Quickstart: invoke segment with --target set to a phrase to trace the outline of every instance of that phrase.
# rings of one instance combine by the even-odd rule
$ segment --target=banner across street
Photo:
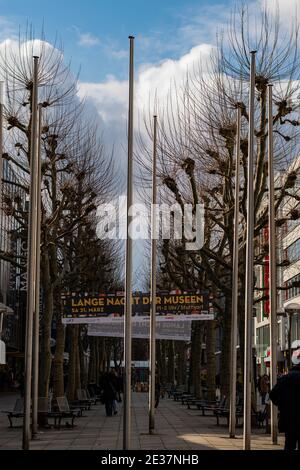
[[[156,330],[156,340],[191,341],[191,321],[181,322],[171,321],[173,322],[158,322]],[[124,338],[124,325],[120,322],[115,322],[113,323],[91,324],[88,325],[88,336],[107,337],[117,337]],[[139,339],[149,339],[149,321],[135,321],[132,326],[132,337]]]
[[[74,292],[63,295],[63,323],[86,323],[123,322],[124,312],[124,292],[100,294],[80,293]],[[156,321],[181,321],[210,320],[214,320],[214,314],[209,311],[209,304],[208,293],[187,292],[174,294],[166,292],[160,292],[156,298]],[[132,322],[150,319],[150,294],[137,292],[132,295]]]

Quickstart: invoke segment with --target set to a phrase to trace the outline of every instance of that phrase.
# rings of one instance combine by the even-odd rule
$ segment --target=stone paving
[[[242,429],[238,427],[236,439],[229,439],[226,424],[217,427],[215,417],[202,417],[198,410],[188,410],[186,406],[167,398],[161,400],[155,416],[155,423],[156,429],[154,435],[148,435],[148,395],[144,393],[134,393],[132,401],[132,449],[157,450],[242,450]],[[84,417],[76,419],[74,429],[63,427],[59,430],[53,428],[39,431],[37,439],[31,441],[31,449],[46,450],[60,449],[71,450],[111,450],[122,449],[123,434],[122,419],[122,409],[119,405],[119,411],[117,415],[112,417],[105,417],[104,405],[98,404],[85,413]],[[0,450],[9,449],[21,449],[22,433],[21,428],[9,429],[7,416],[1,412],[0,419]],[[283,448],[283,437],[279,436],[279,445],[272,445],[270,435],[261,429],[254,429],[252,437],[252,450],[279,450]],[[12,408],[17,395],[0,395],[0,410],[8,410]]]

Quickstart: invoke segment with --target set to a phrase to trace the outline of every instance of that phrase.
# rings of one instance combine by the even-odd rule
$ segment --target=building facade
[[[1,339],[5,344],[6,350],[6,368],[13,370],[15,374],[23,368],[24,352],[24,336],[26,305],[26,244],[27,230],[24,230],[22,222],[27,207],[26,198],[26,192],[22,185],[18,185],[18,178],[7,161],[3,159],[3,168],[2,203],[0,211],[0,302],[11,309],[13,313],[9,315],[4,315],[2,324]]]
[[[277,353],[278,371],[282,372],[287,370],[289,366],[289,349],[293,342],[300,339],[300,156],[292,164],[287,171],[276,176],[276,184],[282,185],[288,174],[294,172],[298,175],[294,185],[287,190],[290,195],[284,198],[276,218],[281,219],[282,223],[276,227],[276,251],[278,267],[277,272],[277,321],[278,325],[277,336]],[[270,304],[268,298],[256,304],[256,315],[254,319],[254,342],[256,350],[256,360],[259,374],[267,373],[269,368],[270,326]],[[264,296],[269,297],[269,259],[267,254],[262,265],[256,268],[257,285],[261,288]],[[268,229],[266,228],[260,237],[259,248],[268,247]],[[299,304],[299,310],[294,310],[290,315],[287,308],[290,303]]]

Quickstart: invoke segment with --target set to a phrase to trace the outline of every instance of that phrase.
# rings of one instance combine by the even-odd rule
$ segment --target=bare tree
[[[91,263],[98,262],[93,280],[97,284],[104,279],[109,283],[108,263],[112,261],[112,267],[116,265],[110,257],[116,254],[108,244],[102,244],[97,240],[95,220],[98,204],[113,197],[115,183],[111,158],[106,155],[97,129],[83,111],[83,104],[77,97],[77,82],[71,75],[69,67],[64,64],[63,53],[44,41],[37,41],[28,36],[23,42],[20,38],[19,46],[10,50],[6,48],[1,58],[1,72],[7,84],[7,97],[5,109],[5,116],[8,123],[6,137],[6,151],[3,156],[13,168],[17,176],[17,181],[4,181],[20,187],[29,194],[30,143],[32,112],[32,55],[39,55],[39,98],[43,111],[42,142],[42,215],[41,238],[41,278],[44,308],[42,312],[41,327],[40,383],[39,388],[40,396],[48,396],[51,365],[50,339],[54,308],[58,309],[56,316],[58,328],[58,346],[56,351],[54,364],[58,377],[56,381],[60,393],[62,388],[64,340],[64,329],[61,324],[60,311],[60,292],[70,279],[71,273],[67,266],[70,261],[66,252],[74,244],[75,248],[72,253],[75,266],[74,256],[83,272],[75,272],[79,277],[81,285],[86,285],[90,281]],[[19,222],[20,228],[18,236],[26,239],[27,215],[23,201],[16,201],[6,196],[4,202],[6,211]],[[2,253],[1,256],[12,262],[16,262],[12,253]],[[86,244],[89,239],[91,251],[86,250],[83,257],[82,248]],[[78,339],[75,330],[73,347],[77,351],[76,346]],[[86,268],[90,263],[90,270],[86,273]]]
[[[245,248],[247,180],[249,51],[257,50],[255,129],[254,199],[255,205],[255,234],[256,240],[268,223],[268,210],[266,201],[267,181],[267,87],[269,83],[274,83],[274,112],[273,117],[275,141],[275,163],[278,170],[286,168],[298,152],[299,110],[297,99],[299,88],[298,24],[294,26],[288,36],[281,33],[279,16],[274,17],[264,10],[256,20],[256,35],[250,27],[252,19],[244,9],[234,11],[227,30],[218,40],[218,46],[212,55],[209,67],[201,62],[190,73],[181,87],[173,87],[173,94],[160,118],[159,144],[161,189],[162,199],[175,201],[182,207],[185,202],[195,205],[201,201],[205,207],[205,242],[201,251],[185,252],[185,243],[164,241],[162,249],[166,274],[175,286],[182,288],[207,288],[215,292],[216,308],[222,308],[219,317],[223,332],[221,367],[221,378],[222,392],[228,396],[229,390],[231,308],[231,285],[233,238],[234,186],[235,167],[234,156],[236,128],[236,109],[239,105],[242,110],[241,162],[242,166],[240,200],[240,264],[239,269],[240,289],[239,308],[240,346],[243,353],[244,317],[244,299],[242,294],[245,281]],[[294,170],[283,177],[282,182],[276,189],[275,209],[276,213],[285,197],[293,196],[289,189],[293,187],[297,176]],[[256,250],[255,264],[259,266],[263,264],[269,247],[258,245]],[[142,157],[141,165],[143,173],[147,175],[147,158]],[[255,301],[266,299],[267,295],[264,291]],[[152,135],[151,125],[147,124],[148,134]],[[256,292],[262,292],[261,287],[256,283]],[[299,217],[298,213],[290,217]]]

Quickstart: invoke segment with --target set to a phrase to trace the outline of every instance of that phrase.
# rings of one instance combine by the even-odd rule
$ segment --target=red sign
[[[266,255],[264,259],[263,279],[264,295],[265,296],[269,296],[269,277],[270,273],[269,266],[269,255]],[[263,307],[263,315],[267,317],[269,317],[270,311],[270,300],[268,299],[264,300]],[[265,245],[268,246],[269,240],[269,232],[268,228],[265,228],[263,232],[264,242]]]

